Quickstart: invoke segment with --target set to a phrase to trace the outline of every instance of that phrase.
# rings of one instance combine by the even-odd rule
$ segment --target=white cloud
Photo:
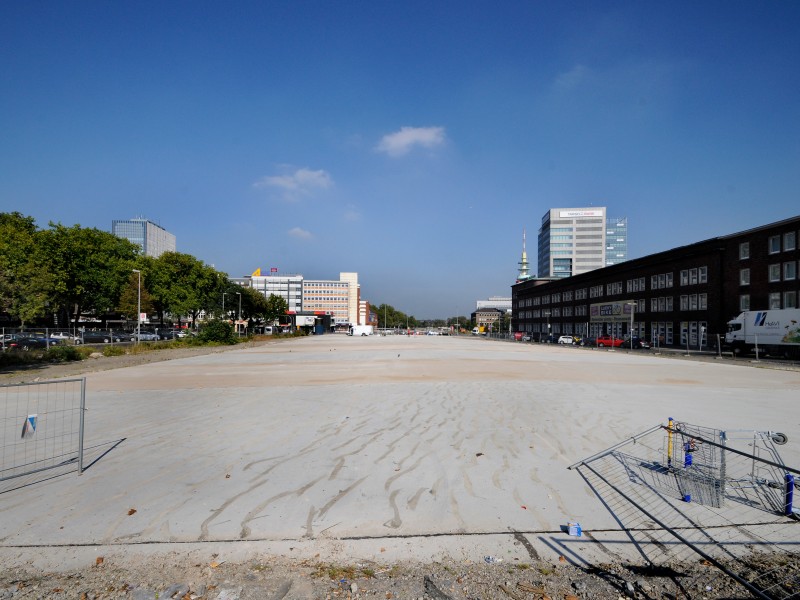
[[[298,239],[310,239],[313,237],[310,232],[299,227],[294,227],[287,232],[289,236],[294,237]]]
[[[575,65],[572,69],[557,76],[554,83],[554,87],[559,90],[572,90],[585,82],[590,75],[590,70],[583,65]]]
[[[347,205],[344,215],[344,220],[350,222],[360,221],[362,216],[358,209],[353,205]]]
[[[415,146],[420,146],[426,148],[431,148],[441,145],[445,142],[445,131],[443,127],[403,127],[398,131],[384,136],[376,147],[376,151],[383,152],[392,157],[399,157],[404,155],[411,151]]]
[[[276,188],[283,190],[285,199],[290,200],[294,200],[303,195],[311,195],[315,190],[326,189],[333,186],[333,181],[329,173],[323,170],[313,170],[306,168],[302,168],[288,173],[280,175],[266,176],[253,184],[256,189],[271,188]]]

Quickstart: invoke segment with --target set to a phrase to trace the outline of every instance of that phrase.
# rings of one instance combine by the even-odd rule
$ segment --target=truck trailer
[[[725,340],[728,347],[735,353],[749,353],[755,351],[757,346],[759,352],[775,357],[800,358],[800,309],[776,309],[759,311],[744,311],[728,323]]]

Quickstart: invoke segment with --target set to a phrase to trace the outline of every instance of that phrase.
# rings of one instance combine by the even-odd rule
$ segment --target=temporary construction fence
[[[0,386],[0,414],[2,418],[2,437],[0,441],[0,481],[59,467],[75,468],[79,473],[83,471],[83,453],[85,398],[85,378],[6,385]]]
[[[800,557],[796,554],[799,541],[800,528],[794,503],[795,477],[800,471],[784,464],[776,447],[787,443],[787,436],[778,432],[745,430],[722,430],[670,421],[665,425],[658,425],[569,467],[580,474],[602,501],[648,565],[660,568],[693,561],[699,556],[703,564],[716,567],[705,576],[710,590],[713,577],[731,577],[757,598],[775,599],[800,598]]]

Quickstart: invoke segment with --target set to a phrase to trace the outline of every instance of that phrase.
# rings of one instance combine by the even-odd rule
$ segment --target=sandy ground
[[[257,554],[325,561],[481,561],[490,555],[510,561],[557,560],[566,554],[588,564],[614,557],[633,561],[638,553],[589,485],[567,466],[671,417],[718,428],[779,429],[790,437],[781,454],[788,464],[800,465],[800,371],[762,369],[728,362],[690,362],[643,354],[496,342],[472,338],[318,336],[85,373],[87,385],[87,470],[40,481],[29,479],[0,482],[0,559],[9,567],[68,569],[87,564],[101,554],[111,559],[171,551],[212,553],[234,562]],[[576,520],[590,536],[569,537],[562,528]],[[65,368],[58,376],[74,376],[68,369],[100,369],[99,363]],[[46,370],[34,376],[48,379],[55,372]]]

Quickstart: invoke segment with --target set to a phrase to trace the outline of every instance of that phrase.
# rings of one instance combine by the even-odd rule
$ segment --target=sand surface
[[[622,557],[636,554],[590,486],[567,466],[671,417],[716,428],[780,430],[790,437],[781,452],[788,465],[800,465],[800,371],[763,369],[729,362],[693,362],[637,353],[495,342],[469,337],[353,337],[326,335],[85,374],[87,390],[86,439],[88,469],[84,473],[0,481],[0,556],[6,565],[22,563],[65,568],[97,555],[148,553],[179,547],[187,552],[216,545],[231,559],[257,552],[299,557],[432,560],[447,556],[478,560],[486,555],[556,557],[567,548],[590,559],[603,554],[588,538],[569,538],[561,528],[574,520]],[[515,543],[513,532],[523,532],[530,544]]]

